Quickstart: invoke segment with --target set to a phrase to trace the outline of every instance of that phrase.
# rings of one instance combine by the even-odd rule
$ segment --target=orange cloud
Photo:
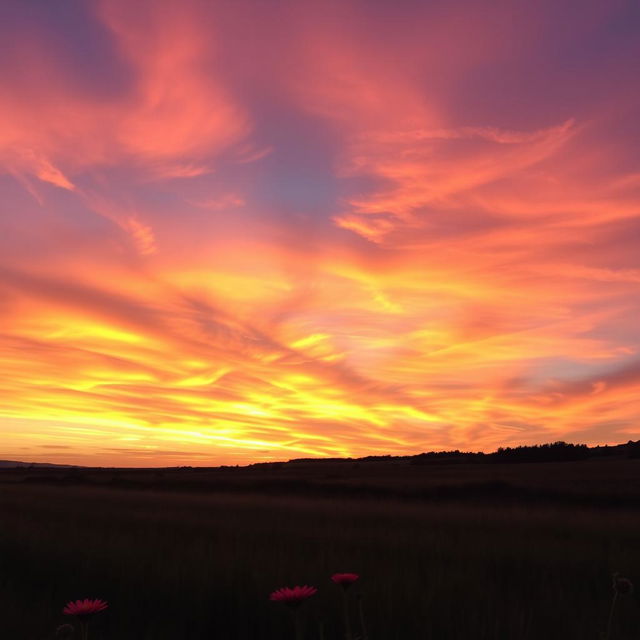
[[[124,161],[134,164],[135,170],[165,178],[197,176],[212,169],[205,167],[206,162],[245,137],[250,128],[247,117],[213,71],[216,61],[215,39],[212,21],[198,9],[198,3],[168,3],[161,12],[155,10],[153,3],[102,2],[96,12],[112,35],[111,52],[132,78],[117,94],[105,97],[93,94],[72,80],[61,58],[47,50],[46,38],[34,31],[28,47],[23,43],[16,44],[15,57],[20,59],[23,78],[10,81],[6,98],[0,108],[0,158],[11,170],[31,173],[45,181],[67,189],[73,188],[70,176],[100,166],[111,166]]]
[[[152,2],[129,3],[108,1],[101,4],[101,15],[116,37],[118,48],[130,64],[137,80],[131,103],[127,105],[117,132],[118,139],[125,150],[154,163],[165,159],[209,157],[213,151],[223,149],[246,134],[248,127],[246,118],[212,71],[216,60],[214,24],[198,3],[168,3],[158,12]],[[184,171],[178,170],[177,175],[184,175]]]
[[[571,20],[572,34],[559,33],[567,9],[548,2],[515,13],[503,4],[480,7],[471,2],[394,6],[358,2],[285,4],[169,2],[89,2],[78,15],[59,7],[53,23],[45,5],[1,29],[11,46],[1,73],[6,91],[0,99],[0,182],[5,210],[0,216],[0,428],[6,457],[79,463],[144,465],[238,463],[296,457],[411,453],[432,449],[483,449],[564,438],[595,443],[628,440],[637,425],[638,359],[640,170],[633,138],[639,94],[631,81],[638,45],[612,27],[625,13],[619,5],[589,6]],[[586,41],[603,43],[598,63],[582,49]]]

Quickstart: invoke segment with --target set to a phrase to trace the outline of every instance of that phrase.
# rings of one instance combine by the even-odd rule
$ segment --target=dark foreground
[[[551,465],[520,465],[521,469],[475,470],[466,479],[468,493],[427,492],[427,487],[465,486],[451,479],[464,477],[464,470],[436,469],[430,485],[422,469],[378,475],[379,493],[361,468],[325,473],[320,484],[369,487],[358,495],[340,490],[287,496],[287,484],[276,485],[264,469],[244,486],[190,486],[194,471],[174,472],[173,485],[156,472],[139,472],[145,487],[132,485],[132,472],[103,471],[76,481],[65,476],[29,474],[25,471],[4,474],[0,482],[0,638],[45,639],[65,620],[60,609],[69,599],[98,597],[107,600],[111,608],[94,619],[90,637],[96,640],[278,640],[292,637],[290,614],[283,605],[267,600],[277,587],[308,583],[320,589],[304,606],[307,639],[319,640],[319,622],[325,625],[325,640],[342,639],[339,589],[328,580],[333,572],[357,572],[363,577],[352,589],[362,593],[370,640],[572,640],[598,640],[606,626],[611,598],[611,575],[615,570],[640,583],[640,512],[635,506],[640,466],[637,460],[590,467],[589,461]],[[619,599],[610,640],[640,637],[640,610],[636,594]],[[553,475],[564,478],[559,500],[553,498]],[[419,493],[409,491],[417,481],[414,472],[424,479]],[[492,476],[511,472],[511,480]],[[505,483],[525,493],[504,490]],[[473,483],[485,488],[474,493]]]

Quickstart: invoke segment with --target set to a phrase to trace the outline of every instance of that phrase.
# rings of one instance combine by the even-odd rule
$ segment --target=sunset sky
[[[337,1],[5,0],[0,4],[0,423],[0,459],[126,466],[239,464],[304,457],[405,454],[444,449],[484,450],[553,441],[615,443],[640,438],[640,5],[634,0],[582,1],[341,0]]]

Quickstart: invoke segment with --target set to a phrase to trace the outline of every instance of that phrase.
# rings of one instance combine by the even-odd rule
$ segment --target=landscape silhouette
[[[633,583],[639,574],[640,440],[620,445],[596,447],[563,443],[500,449],[493,453],[429,452],[411,456],[370,456],[359,459],[304,459],[244,466],[119,469],[29,465],[0,468],[0,517],[2,521],[3,579],[0,593],[6,637],[53,638],[76,631],[83,640],[90,629],[92,638],[231,638],[259,640],[278,637],[371,639],[430,638],[615,639],[634,638],[640,619]],[[66,622],[60,603],[85,602],[88,597],[108,602],[108,610],[89,621]],[[295,612],[277,608],[271,600],[296,603]]]

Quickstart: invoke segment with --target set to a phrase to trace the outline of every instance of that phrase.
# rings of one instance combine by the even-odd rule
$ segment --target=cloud
[[[460,448],[482,449],[558,439],[612,442],[635,429],[637,384],[640,181],[636,146],[638,90],[633,82],[638,51],[623,3],[586,3],[580,12],[546,0],[513,13],[507,4],[447,3],[282,3],[130,2],[111,0],[74,6],[13,5],[0,27],[8,46],[0,74],[5,91],[0,99],[0,292],[0,432],[16,453],[26,446],[44,460],[47,442],[64,447],[65,461],[151,465],[156,461],[212,463]]]
[[[214,25],[209,14],[201,12],[199,2],[168,3],[163,11],[156,11],[151,2],[129,3],[116,1],[99,3],[95,16],[111,35],[109,56],[116,59],[129,75],[130,82],[121,84],[110,96],[100,95],[84,79],[84,85],[71,78],[62,52],[50,47],[47,34],[33,33],[29,48],[22,57],[23,78],[11,77],[7,83],[8,94],[0,109],[0,122],[5,133],[0,137],[0,160],[13,172],[27,172],[61,188],[74,189],[73,177],[92,169],[126,163],[137,173],[158,178],[197,176],[212,170],[208,165],[215,157],[235,143],[242,142],[250,130],[248,118],[215,72],[216,58]],[[108,71],[109,62],[106,56],[101,62]]]
[[[23,163],[19,163],[24,166],[26,170],[32,173],[41,180],[49,183],[61,188],[72,191],[76,188],[61,171],[50,163],[45,157],[39,156],[31,150],[25,149],[22,153]]]
[[[216,55],[215,46],[214,23],[209,15],[201,11],[201,3],[168,3],[161,12],[154,9],[154,3],[103,2],[100,11],[101,16],[115,35],[117,48],[131,65],[137,78],[136,88],[118,130],[118,139],[126,150],[151,163],[165,158],[209,156],[217,149],[222,149],[245,135],[248,129],[246,117],[216,77],[214,64]]]

